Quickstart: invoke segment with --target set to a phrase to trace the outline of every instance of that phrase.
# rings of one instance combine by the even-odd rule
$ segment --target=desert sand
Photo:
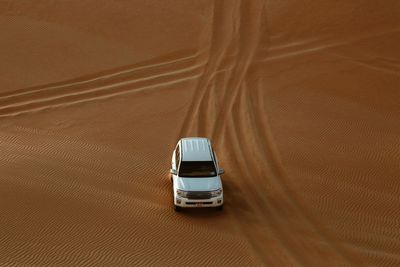
[[[328,1],[194,0],[112,1],[106,0],[48,1],[0,1],[0,266],[271,266],[399,266],[400,259],[400,2],[396,0],[374,1]],[[223,212],[206,209],[187,210],[181,213],[174,213],[169,173],[171,154],[178,139],[187,136],[203,136],[211,138],[224,170],[225,208]]]

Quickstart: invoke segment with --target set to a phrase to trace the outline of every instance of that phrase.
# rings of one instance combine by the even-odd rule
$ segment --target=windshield
[[[179,176],[184,177],[212,177],[217,175],[215,167],[213,161],[182,161],[180,165],[179,172]]]

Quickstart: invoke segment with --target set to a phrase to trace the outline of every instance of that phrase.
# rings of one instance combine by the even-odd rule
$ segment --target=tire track
[[[225,132],[225,138],[229,144],[236,146],[232,155],[233,164],[234,168],[231,173],[239,173],[238,177],[244,177],[238,180],[240,184],[239,188],[243,188],[243,184],[246,189],[242,194],[248,196],[252,213],[251,217],[258,217],[261,222],[266,223],[273,228],[272,234],[281,245],[288,258],[289,263],[285,263],[285,265],[289,264],[293,266],[311,266],[305,261],[305,257],[296,251],[299,247],[288,230],[289,228],[281,226],[286,224],[285,220],[280,219],[276,214],[280,212],[274,207],[273,203],[266,196],[267,190],[263,187],[264,181],[260,181],[263,176],[260,176],[260,169],[257,168],[259,165],[254,154],[254,151],[248,148],[253,146],[249,146],[248,133],[245,129],[249,129],[246,123],[249,122],[249,118],[243,116],[243,111],[247,109],[243,105],[245,93],[242,89],[240,95],[235,102],[235,109],[231,117],[225,119],[228,120],[228,128]],[[261,232],[255,236],[253,231],[246,231],[246,222],[239,222],[243,224],[242,230],[251,238],[253,246],[259,257],[267,263],[274,263],[265,253],[265,248],[259,241],[260,236],[267,234]],[[241,159],[246,158],[246,167],[244,167]],[[235,206],[240,206],[240,202],[232,205]],[[241,214],[235,214],[239,219]],[[260,227],[259,224],[253,227]],[[256,178],[259,182],[255,183]],[[251,194],[245,192],[252,192]]]
[[[331,39],[325,39],[317,40],[312,39],[308,41],[285,44],[286,45],[274,46],[270,47],[262,53],[264,55],[263,59],[256,61],[259,63],[264,62],[262,63],[293,57],[302,56],[306,54],[315,53],[347,45],[356,43],[361,41],[375,38],[383,36],[389,34],[398,33],[400,29],[394,28],[393,29],[382,31],[371,32],[367,34],[358,34],[348,37],[347,37],[340,41],[334,41]],[[392,74],[399,75],[391,69],[382,68],[376,68],[382,71],[386,71]],[[358,62],[359,64],[363,64],[365,62]],[[372,66],[369,63],[368,66]]]
[[[324,230],[322,226],[311,218],[306,209],[300,203],[298,197],[292,197],[293,193],[286,184],[285,174],[281,166],[280,160],[273,143],[272,134],[264,129],[265,120],[261,118],[263,103],[254,100],[249,98],[245,82],[254,56],[258,50],[258,42],[262,28],[261,24],[262,12],[262,4],[258,2],[244,3],[239,3],[240,14],[236,16],[235,24],[239,26],[236,33],[237,39],[241,39],[241,46],[235,48],[237,52],[237,56],[227,82],[220,88],[214,88],[215,79],[209,79],[210,75],[202,76],[202,81],[196,89],[192,102],[180,133],[179,137],[190,132],[196,132],[203,136],[210,134],[211,138],[219,143],[223,140],[228,140],[231,145],[238,144],[233,151],[242,151],[234,154],[232,159],[241,177],[250,176],[259,181],[261,185],[265,184],[265,173],[257,171],[258,161],[261,163],[267,161],[271,180],[271,186],[282,196],[278,202],[265,199],[265,188],[262,189],[251,184],[246,185],[246,191],[255,193],[254,203],[264,203],[265,206],[260,205],[254,210],[254,214],[273,228],[284,250],[297,265],[312,266],[318,266],[318,259],[309,258],[301,252],[304,248],[301,242],[294,240],[293,231],[301,231],[306,235],[313,236],[315,240],[322,239],[328,246],[329,250],[334,250],[329,253],[331,262],[353,264],[362,262],[342,248],[337,240],[333,240],[332,236]],[[216,116],[205,115],[210,112],[209,107],[215,104],[215,100],[210,98],[211,90],[223,90],[222,105],[218,106]],[[254,151],[246,149],[248,144],[244,142],[245,135],[251,139],[254,147],[260,147],[259,155],[254,158]],[[249,174],[242,169],[240,159],[243,154],[252,162]],[[260,258],[266,260],[263,250],[263,246],[253,241],[257,238],[249,237],[251,242]],[[210,69],[213,73],[212,78],[218,70],[215,61]],[[284,220],[289,214],[296,219]],[[259,91],[258,87],[256,97],[261,102]],[[247,116],[243,117],[241,112],[248,112]],[[226,132],[225,124],[228,124],[229,132]],[[249,232],[244,230],[247,225],[242,225],[242,231]],[[240,224],[240,215],[236,214]],[[247,102],[244,108],[242,101]],[[212,121],[211,128],[207,125]],[[231,47],[235,45],[230,43]]]
[[[362,259],[350,253],[340,245],[340,241],[336,239],[318,222],[313,219],[311,215],[303,205],[299,197],[297,192],[295,192],[288,187],[287,175],[282,166],[278,151],[273,140],[273,136],[265,121],[268,121],[268,118],[262,118],[261,113],[265,116],[263,99],[260,81],[256,82],[256,94],[249,94],[250,98],[249,99],[251,107],[257,107],[254,112],[250,107],[255,125],[264,126],[262,127],[251,127],[257,130],[254,133],[258,142],[259,151],[267,162],[271,162],[270,166],[272,173],[271,177],[277,185],[276,187],[281,189],[283,195],[287,197],[289,208],[297,215],[300,220],[304,220],[309,229],[316,231],[318,237],[322,238],[331,248],[334,252],[329,255],[335,255],[335,253],[339,256],[339,260],[341,259],[351,265],[362,265],[363,261]]]
[[[262,159],[271,162],[270,166],[272,173],[272,178],[275,178],[275,188],[282,192],[283,196],[288,196],[286,205],[289,211],[291,210],[299,219],[304,221],[304,223],[311,232],[317,231],[317,235],[325,240],[332,248],[336,253],[340,256],[337,262],[346,262],[354,264],[356,261],[339,246],[337,242],[333,242],[332,237],[327,238],[328,234],[315,221],[311,220],[311,216],[307,212],[305,208],[299,206],[299,199],[290,197],[292,193],[287,187],[285,183],[284,174],[283,169],[280,168],[279,158],[275,152],[270,155],[266,154],[266,151],[275,150],[270,147],[274,145],[272,140],[267,145],[264,141],[266,136],[270,140],[271,134],[264,131],[265,127],[260,127],[265,122],[257,116],[255,117],[256,123],[253,125],[248,125],[244,129],[252,130],[262,128],[260,133],[250,131],[254,139],[258,140],[258,144],[262,153],[263,151]],[[227,94],[226,106],[222,106],[216,120],[213,129],[212,138],[214,139],[220,132],[224,130],[224,123],[227,119],[228,113],[235,117],[235,113],[232,109],[238,105],[236,100],[241,90],[245,90],[242,85],[244,80],[252,58],[257,48],[257,34],[253,34],[252,36],[244,39],[250,39],[254,42],[249,41],[245,44],[256,44],[240,49],[239,58],[242,56],[244,59],[238,61],[246,64],[240,64],[237,75],[233,75],[231,80],[228,82],[228,88],[232,88],[232,94]],[[241,129],[240,124],[246,122],[246,118],[241,119],[237,118],[235,124],[236,128],[231,130],[234,132]],[[295,229],[298,223],[296,221],[294,225],[287,224],[287,229]],[[300,255],[296,255],[296,258],[300,263],[306,259]],[[263,114],[261,109],[254,112],[251,116]],[[292,245],[292,254],[296,248],[301,250],[301,246]],[[245,155],[247,154],[247,158],[251,158],[252,151],[248,151]],[[252,112],[252,107],[241,109]],[[241,142],[240,138],[236,138],[233,142]],[[242,129],[242,138],[247,135]],[[274,210],[279,212],[279,206]],[[262,96],[258,95],[259,102]],[[311,263],[306,261],[306,265],[309,265]],[[247,144],[241,144],[246,148]],[[247,33],[241,33],[242,36]],[[264,105],[255,105],[259,107]],[[285,236],[290,239],[291,236]],[[283,182],[279,181],[283,178]],[[231,84],[236,86],[229,86]],[[253,167],[257,166],[256,163]]]
[[[240,152],[243,145],[239,137],[231,135],[223,130],[230,117],[230,113],[234,112],[233,107],[237,107],[236,111],[240,109],[237,105],[238,95],[242,92],[241,87],[254,55],[258,44],[258,33],[261,22],[261,12],[260,11],[262,4],[257,2],[249,7],[239,0],[236,11],[238,14],[232,15],[236,20],[230,22],[234,24],[232,40],[229,44],[230,48],[236,56],[231,64],[233,65],[228,74],[228,79],[221,88],[216,88],[214,84],[217,83],[218,62],[222,60],[220,57],[216,59],[210,64],[206,64],[206,69],[196,90],[187,114],[184,121],[179,137],[195,132],[202,136],[212,135],[213,140],[218,140],[218,144],[223,139],[231,140],[231,144],[240,144],[235,148]],[[272,214],[264,207],[256,205],[261,212],[252,213],[261,220],[268,223],[274,229],[274,233],[280,236],[279,241],[286,252],[290,257],[291,264],[304,265],[304,259],[292,247],[293,240],[284,229],[280,227],[280,223],[273,218],[266,218],[264,212],[267,214]],[[263,259],[263,262],[268,262],[265,253],[263,245],[257,242],[257,238],[253,234],[246,230],[247,225],[241,223],[240,214],[234,214],[239,222],[241,230],[246,233],[246,236],[250,236],[249,241],[253,246],[258,258]],[[224,104],[220,106],[210,97],[215,90],[221,90],[222,99]],[[207,115],[213,105],[218,106],[217,111],[217,116],[211,116]],[[246,45],[238,48],[237,43],[241,37],[247,40]],[[237,170],[242,178],[247,176],[243,169],[241,167]],[[254,187],[247,183],[247,192],[254,192]],[[235,166],[241,166],[236,154],[232,160],[236,162]],[[227,12],[221,15],[220,13],[214,10],[214,15],[227,16]],[[259,199],[263,199],[262,193],[256,189]],[[232,126],[231,132],[235,132],[237,126]],[[212,122],[208,130],[208,124],[211,120]],[[257,15],[252,14],[252,11],[256,11]],[[256,198],[254,202],[259,203]],[[219,29],[214,29],[215,33]],[[268,203],[265,199],[263,203]]]
[[[237,18],[240,22],[237,33],[237,39],[240,40],[238,50],[237,61],[230,77],[225,87],[224,100],[214,121],[213,130],[210,134],[212,139],[224,129],[225,119],[230,114],[233,108],[233,104],[238,94],[244,78],[248,71],[258,46],[258,42],[260,35],[264,5],[263,1],[253,1],[244,3],[242,0],[240,3],[240,13]]]
[[[169,62],[156,64],[154,68],[146,67],[142,67],[140,71],[134,70],[125,71],[124,73],[109,74],[106,78],[100,77],[86,81],[82,81],[80,85],[74,84],[61,85],[61,87],[48,87],[20,92],[13,93],[0,97],[0,117],[13,115],[65,105],[69,105],[101,99],[107,98],[123,94],[140,91],[153,88],[176,83],[197,78],[204,63],[195,63],[200,57],[194,57],[180,59]],[[177,64],[171,66],[171,62]],[[145,73],[142,69],[146,69]]]
[[[35,101],[28,102],[15,105],[12,105],[0,108],[0,117],[8,116],[55,107],[75,104],[108,98],[124,94],[141,91],[147,89],[154,89],[154,88],[177,83],[189,80],[195,79],[199,76],[198,69],[189,71],[184,77],[179,77],[180,75],[173,74],[168,77],[157,77],[152,83],[148,83],[148,81],[132,82],[129,84],[118,84],[115,86],[109,86],[81,92],[77,93],[63,95],[51,98],[46,98]],[[134,86],[131,84],[136,83]]]
[[[213,12],[213,22],[211,26],[211,30],[210,47],[208,53],[208,59],[192,96],[188,111],[187,111],[178,135],[178,139],[181,137],[186,136],[190,133],[194,133],[193,127],[195,127],[196,120],[200,116],[199,112],[200,107],[204,101],[205,96],[207,96],[209,90],[211,89],[210,82],[225,58],[225,55],[228,53],[229,47],[232,43],[234,28],[234,13],[239,1],[235,1],[233,5],[231,1],[225,1],[214,1]],[[201,116],[208,116],[203,113]]]
[[[164,68],[171,66],[173,67],[188,62],[196,61],[199,58],[203,58],[205,54],[204,51],[188,50],[190,51],[177,52],[162,56],[136,64],[96,73],[65,81],[38,86],[25,88],[8,92],[4,92],[0,94],[0,99],[5,99],[5,98],[21,96],[27,94],[44,91],[49,92],[49,91],[68,87],[76,87],[80,85],[91,84],[95,82],[111,80],[110,78],[117,78],[129,74],[134,74],[148,69],[153,70]],[[179,55],[183,53],[183,57]]]

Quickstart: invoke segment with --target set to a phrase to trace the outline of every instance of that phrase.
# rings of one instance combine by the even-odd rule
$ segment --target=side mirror
[[[225,169],[219,168],[218,173],[219,175],[224,174],[225,171],[223,170]]]
[[[174,175],[177,175],[177,171],[174,169],[170,169],[170,173]]]

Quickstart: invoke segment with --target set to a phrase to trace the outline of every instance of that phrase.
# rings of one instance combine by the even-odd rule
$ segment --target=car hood
[[[223,187],[222,186],[221,180],[219,176],[214,176],[216,177],[209,177],[189,178],[185,178],[179,177],[178,180],[178,188],[185,191],[208,191],[217,190]]]

